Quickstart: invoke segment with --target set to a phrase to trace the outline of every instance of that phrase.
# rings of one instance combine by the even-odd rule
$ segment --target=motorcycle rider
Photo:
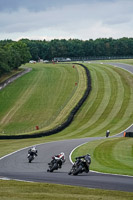
[[[90,154],[87,154],[83,156],[76,157],[76,161],[77,159],[81,160],[81,159],[85,160],[89,160],[89,164],[91,164],[91,159]],[[84,168],[85,166],[85,172],[88,173],[89,171],[88,167],[85,163]]]
[[[87,154],[83,156],[76,157],[76,159],[79,159],[86,158],[84,159],[89,158],[90,162],[91,165],[91,161],[90,154]]]
[[[106,132],[106,137],[109,137],[110,131],[108,129]]]
[[[59,169],[60,168],[61,168],[63,163],[65,162],[65,156],[64,152],[62,152],[59,154],[54,156],[54,157],[57,161]]]
[[[37,156],[38,151],[37,150],[35,146],[31,147],[28,151],[28,158],[30,154],[32,156]]]

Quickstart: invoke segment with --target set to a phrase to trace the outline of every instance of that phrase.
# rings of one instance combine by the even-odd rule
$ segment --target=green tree
[[[0,76],[3,76],[1,75],[10,71],[10,67],[8,65],[8,54],[5,50],[0,47]]]

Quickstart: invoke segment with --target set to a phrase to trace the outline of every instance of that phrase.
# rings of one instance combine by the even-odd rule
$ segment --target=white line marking
[[[101,172],[96,171],[92,170],[89,171],[101,174],[113,175],[118,176],[122,176],[129,177],[133,178],[133,176],[126,175],[118,174],[114,174]],[[87,142],[86,142],[82,144],[79,145],[73,149],[69,155],[69,159],[72,164],[73,164],[72,157],[71,159],[72,154],[76,149],[85,144],[89,142],[91,142],[93,141],[89,141]],[[103,138],[99,139],[97,140],[103,140],[101,139]]]

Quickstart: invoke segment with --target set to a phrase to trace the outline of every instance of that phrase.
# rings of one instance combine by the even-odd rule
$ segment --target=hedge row
[[[79,101],[70,113],[68,117],[65,122],[60,125],[56,128],[52,129],[51,130],[38,133],[33,134],[17,135],[0,135],[0,139],[17,139],[34,138],[46,136],[49,136],[53,134],[55,134],[61,131],[70,125],[73,120],[74,117],[77,112],[80,108],[87,98],[91,90],[91,80],[90,73],[87,67],[82,64],[77,64],[79,65],[85,69],[87,80],[87,87],[82,98]],[[78,63],[74,63],[72,64],[76,64]]]

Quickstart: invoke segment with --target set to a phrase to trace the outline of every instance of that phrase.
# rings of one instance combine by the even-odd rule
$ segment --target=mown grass
[[[121,60],[116,60],[115,62],[123,63],[131,65],[133,65],[133,59],[121,59],[123,60],[119,59]]]
[[[72,159],[74,160],[74,158],[81,155],[85,155],[86,153],[90,153],[92,158],[92,162],[90,168],[91,170],[98,171],[106,173],[120,174],[129,175],[133,176],[133,138],[126,138],[122,137],[124,138],[109,138],[95,141],[87,143],[81,146],[74,151],[72,155]]]
[[[44,199],[51,200],[55,199],[62,200],[83,200],[87,199],[92,200],[112,200],[116,199],[117,200],[131,200],[133,197],[133,193],[117,191],[112,191],[96,189],[91,189],[80,187],[68,186],[51,184],[41,183],[31,183],[12,181],[0,181],[0,186],[1,184],[0,191],[0,199],[3,200],[24,200],[22,199],[29,200],[40,200]]]
[[[72,124],[67,128],[59,134],[61,138],[67,137],[67,138],[97,136],[105,136],[106,129],[110,129],[112,135],[119,133],[126,128],[132,124],[133,120],[133,75],[121,69],[110,66],[103,64],[89,63],[91,64],[86,65],[90,71],[91,75],[92,83],[92,90],[88,98],[77,114]]]
[[[62,64],[60,65],[34,65],[32,72],[26,75],[19,80],[22,85],[23,83],[23,90],[17,82],[14,84],[9,93],[9,88],[5,88],[1,94],[1,113],[3,113],[1,119],[1,131],[10,131],[11,134],[13,129],[16,134],[22,131],[28,132],[37,125],[43,130],[47,130],[60,124],[68,115],[70,111],[82,96],[86,87],[84,68],[78,67],[76,71],[71,65]],[[112,135],[120,132],[132,124],[133,118],[133,75],[124,70],[103,64],[90,63],[85,65],[90,69],[92,84],[92,90],[89,97],[76,115],[72,124],[53,138],[61,137],[59,139],[80,137],[97,136],[104,136],[107,129],[110,129]],[[75,83],[78,79],[78,87],[75,87]],[[18,91],[20,92],[15,92],[18,86]],[[27,90],[27,84],[29,85]]]
[[[107,62],[105,63],[110,62],[121,63],[130,64],[128,65],[133,65],[133,59],[120,59],[114,60],[115,59],[111,60],[107,60],[95,61],[98,62],[104,62],[102,63]]]
[[[50,140],[50,137],[40,137],[42,138],[28,139],[20,139],[14,140],[16,139],[6,140],[0,140],[0,157],[1,157],[8,154],[13,152],[19,149],[21,149],[27,147],[32,146],[36,144],[39,144],[48,142],[55,141],[51,138]]]
[[[61,65],[46,64],[48,65],[40,64],[30,65],[28,66],[32,67],[32,71],[17,80],[12,84],[6,87],[4,90],[0,91],[0,113],[1,111],[0,120],[0,132],[6,134],[20,134],[26,132],[26,133],[36,129],[34,128],[39,125],[39,128],[45,130],[50,129],[58,125],[63,122],[68,115],[72,109],[82,96],[86,87],[85,76],[85,72],[83,68],[79,67],[72,68],[72,65],[63,64]],[[79,83],[75,86],[75,82]]]

